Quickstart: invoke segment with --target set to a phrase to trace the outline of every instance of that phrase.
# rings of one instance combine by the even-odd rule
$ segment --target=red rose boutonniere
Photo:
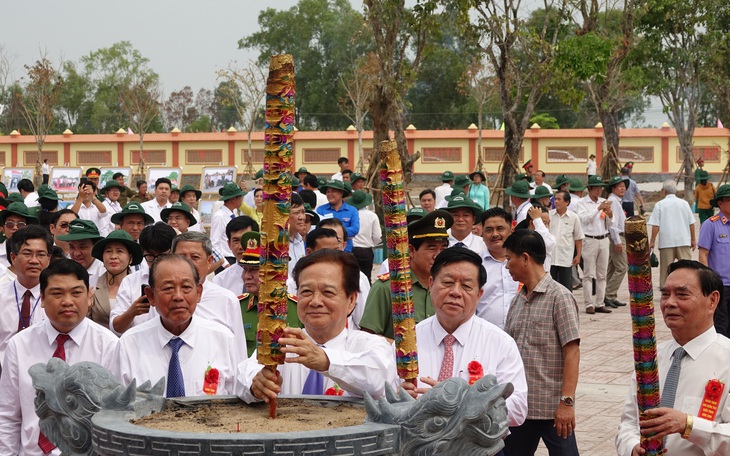
[[[217,393],[217,389],[219,380],[219,373],[218,369],[208,366],[208,367],[204,375],[204,381],[203,392],[208,395],[214,395]]]
[[[336,383],[334,386],[335,387],[331,387],[326,390],[324,394],[325,395],[339,396],[343,396],[344,392]]]
[[[484,376],[483,366],[477,361],[472,361],[468,364],[467,368],[469,375],[469,385],[473,385],[477,381]]]

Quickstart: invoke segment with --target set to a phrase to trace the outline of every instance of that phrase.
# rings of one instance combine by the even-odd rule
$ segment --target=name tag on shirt
[[[327,219],[332,218],[334,217],[333,213],[327,213],[329,214],[321,215],[320,213],[320,218],[323,219]]]

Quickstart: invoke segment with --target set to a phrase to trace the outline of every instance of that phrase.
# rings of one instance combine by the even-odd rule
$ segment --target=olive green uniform
[[[238,296],[241,308],[243,323],[249,357],[253,354],[256,349],[256,337],[258,321],[258,296],[247,293]],[[297,301],[294,295],[288,294],[287,327],[301,328],[302,326],[297,314]]]
[[[382,274],[373,285],[369,292],[362,318],[360,322],[360,327],[394,340],[392,309],[392,296],[390,286],[389,274]],[[419,282],[416,276],[412,274],[412,289],[416,324],[435,314],[428,289]]]

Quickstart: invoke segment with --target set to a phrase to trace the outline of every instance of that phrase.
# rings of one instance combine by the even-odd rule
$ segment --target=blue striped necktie
[[[183,339],[177,338],[173,338],[168,343],[172,350],[172,355],[169,364],[167,382],[167,390],[166,397],[170,398],[175,397],[185,397],[185,387],[178,354],[179,350],[184,343]]]
[[[664,383],[662,390],[660,402],[660,407],[674,408],[675,399],[681,368],[681,364],[682,358],[686,355],[686,351],[681,346],[673,352],[673,360]]]

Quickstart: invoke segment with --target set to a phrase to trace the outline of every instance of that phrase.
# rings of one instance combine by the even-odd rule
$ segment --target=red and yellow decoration
[[[216,395],[219,381],[219,373],[218,369],[208,366],[204,376],[204,381],[203,392],[207,395]]]
[[[469,376],[469,385],[472,385],[484,376],[484,372],[482,364],[477,361],[472,361],[468,364],[467,369]]]
[[[714,421],[718,410],[719,404],[721,400],[725,385],[718,379],[712,379],[707,384],[705,388],[705,393],[697,416],[700,418],[706,419],[710,421]]]

